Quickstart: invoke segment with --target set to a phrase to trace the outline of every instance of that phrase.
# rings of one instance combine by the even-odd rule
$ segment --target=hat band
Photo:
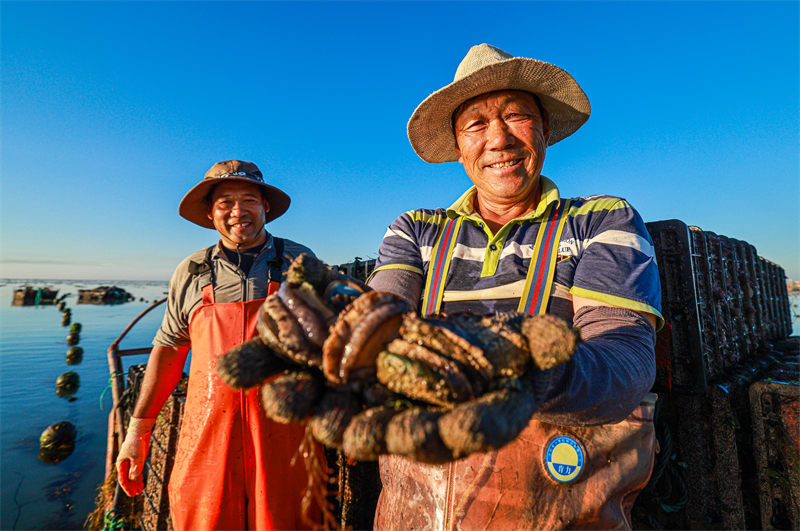
[[[231,177],[246,177],[252,180],[260,182],[264,182],[262,177],[258,175],[247,172],[241,171],[236,171],[207,177],[206,179],[221,179]]]

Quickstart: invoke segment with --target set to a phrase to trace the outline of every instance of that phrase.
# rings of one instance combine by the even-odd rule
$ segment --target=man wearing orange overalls
[[[304,252],[314,255],[306,246],[268,234],[264,224],[285,213],[291,200],[284,192],[265,183],[258,167],[250,162],[230,160],[215,164],[180,202],[179,215],[201,226],[218,230],[221,241],[186,258],[177,268],[171,280],[165,316],[153,342],[141,391],[117,460],[118,481],[129,496],[143,491],[142,471],[153,426],[161,407],[179,382],[189,349],[192,353],[188,388],[177,453],[169,484],[169,500],[173,527],[178,530],[225,529],[303,529],[301,498],[308,479],[301,460],[291,464],[303,436],[303,426],[277,424],[265,417],[259,403],[258,389],[235,391],[222,382],[216,372],[216,358],[253,336],[259,307],[267,296],[276,290],[292,258]]]

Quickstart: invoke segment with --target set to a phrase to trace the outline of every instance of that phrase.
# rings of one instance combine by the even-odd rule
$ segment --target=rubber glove
[[[149,448],[151,434],[156,418],[143,418],[131,417],[126,436],[121,446],[116,462],[118,482],[128,496],[132,497],[141,493],[144,487],[142,473],[145,461]]]

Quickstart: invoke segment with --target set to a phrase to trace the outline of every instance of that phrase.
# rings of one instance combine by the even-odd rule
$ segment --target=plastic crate
[[[764,529],[800,529],[800,391],[798,367],[795,356],[793,360],[774,368],[766,379],[756,382],[750,387],[749,396],[751,406],[753,446],[756,460],[761,518],[760,527]],[[787,376],[795,378],[790,380]]]
[[[176,454],[180,423],[182,419],[185,401],[185,394],[182,390],[182,386],[170,396],[160,412],[152,433],[149,456],[146,466],[147,475],[145,480],[143,509],[140,519],[140,525],[143,530],[153,530],[172,529],[172,524],[170,516],[168,496],[168,485]]]
[[[742,450],[739,439],[747,415],[741,413],[742,398],[746,396],[747,386],[717,384],[710,386],[705,394],[681,393],[671,398],[672,406],[677,412],[675,431],[677,435],[676,452],[679,460],[685,465],[688,496],[684,515],[685,521],[681,528],[692,529],[716,528],[733,529],[747,529],[747,515],[753,512],[746,505],[743,478],[748,477],[740,456]]]
[[[659,360],[654,390],[661,392],[675,388],[704,389],[706,385],[706,375],[714,370],[713,339],[702,333],[705,329],[711,331],[714,327],[702,327],[700,318],[701,314],[706,317],[710,285],[702,261],[699,269],[695,270],[692,256],[694,251],[687,226],[679,220],[666,220],[645,224],[653,239],[656,258],[658,263],[662,294],[662,313],[670,325],[670,345],[666,360]],[[700,293],[696,285],[696,276],[699,281]]]
[[[755,247],[746,242],[688,226],[680,220],[664,220],[645,224],[653,240],[662,289],[662,313],[670,325],[662,335],[669,334],[669,347],[658,349],[656,381],[653,390],[657,392],[682,391],[704,392],[711,383],[724,381],[726,374],[756,354],[759,348],[771,341],[787,338],[791,331],[791,313],[783,268],[757,255]]]

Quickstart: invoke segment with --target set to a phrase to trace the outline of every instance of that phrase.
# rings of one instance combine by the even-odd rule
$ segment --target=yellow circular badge
[[[563,483],[568,483],[577,479],[580,475],[584,467],[584,451],[582,446],[576,439],[564,435],[553,437],[546,446],[545,455],[545,468],[554,480]]]

